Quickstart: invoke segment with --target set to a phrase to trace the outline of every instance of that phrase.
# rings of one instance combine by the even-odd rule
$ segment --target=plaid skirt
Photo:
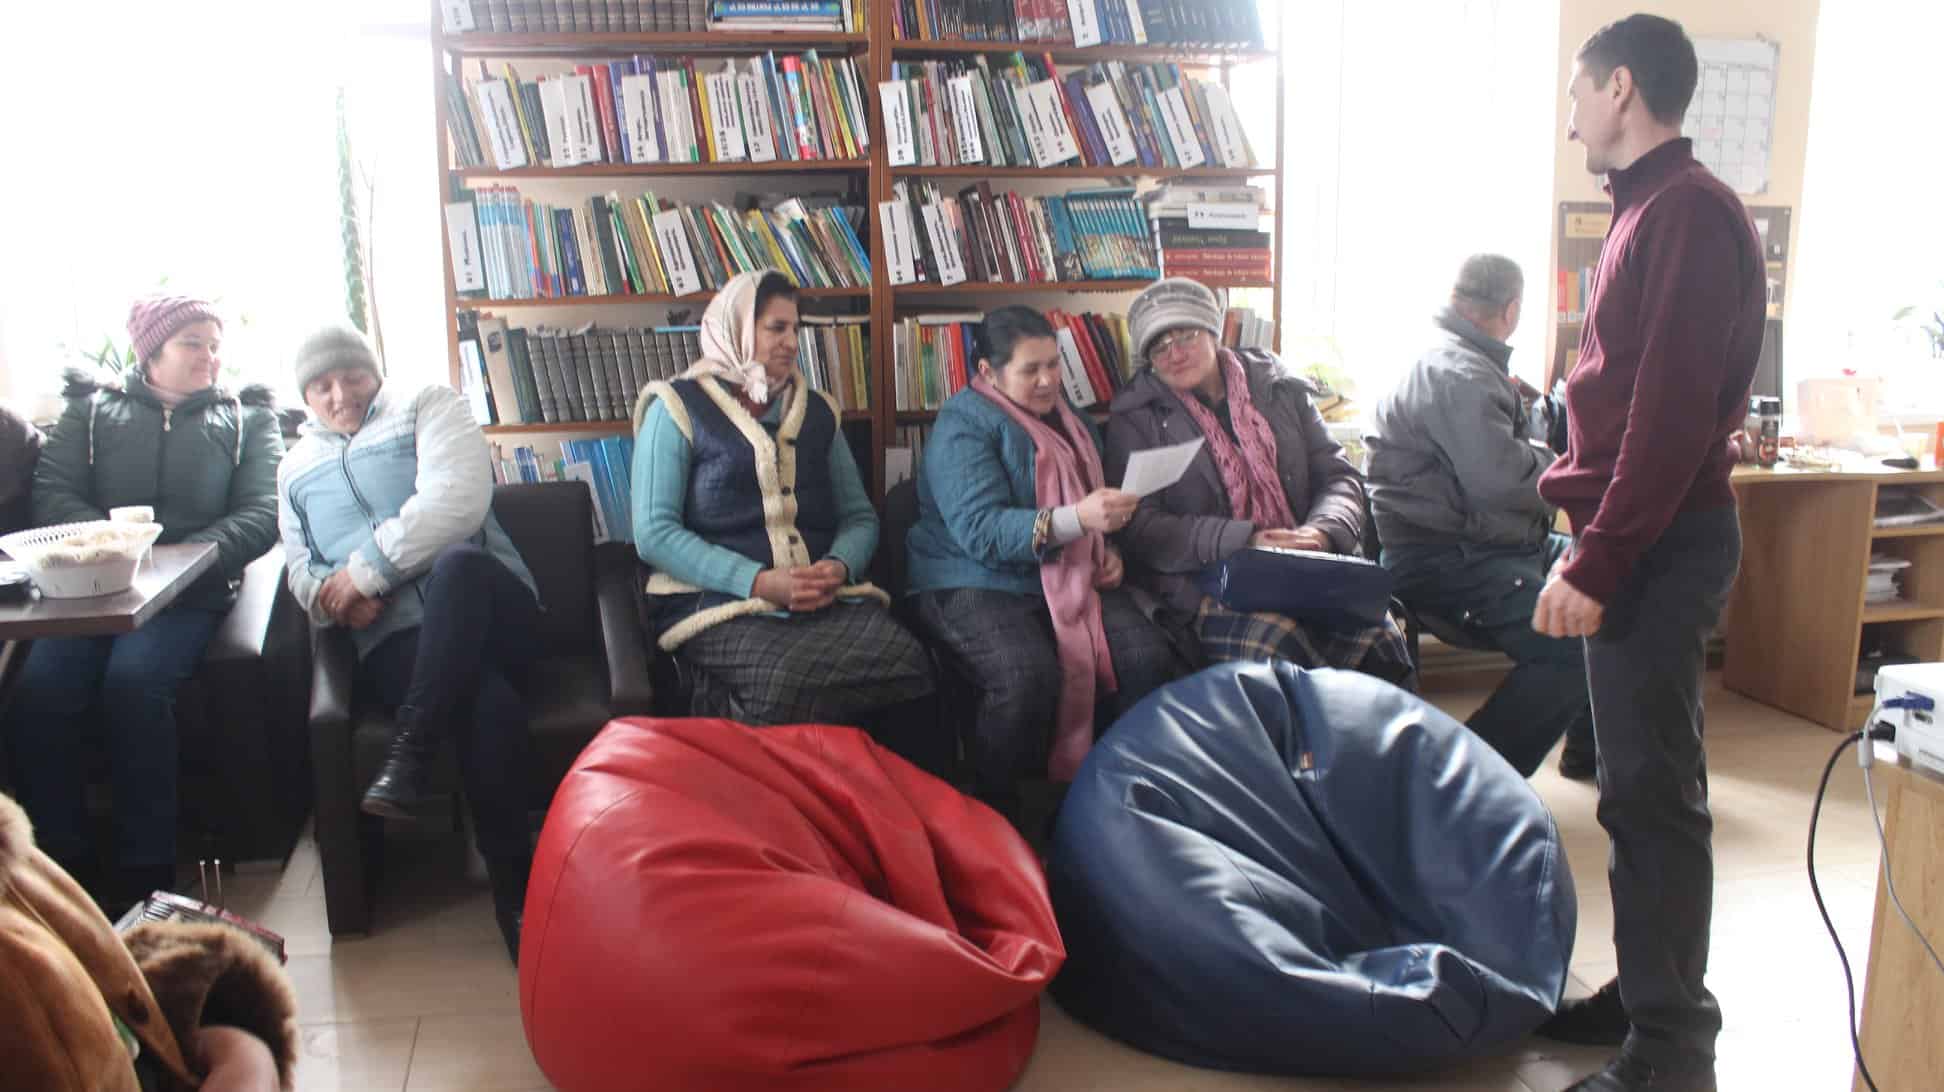
[[[1286,660],[1302,668],[1352,668],[1410,689],[1415,689],[1415,667],[1410,656],[1407,638],[1394,617],[1387,613],[1381,626],[1330,628],[1308,626],[1287,615],[1268,612],[1238,612],[1222,606],[1211,597],[1204,597],[1193,622],[1204,655],[1210,662]]]
[[[673,655],[697,670],[691,712],[697,716],[720,716],[753,725],[800,723],[861,724],[865,714],[930,694],[934,687],[929,657],[918,641],[877,602],[838,602],[820,611],[784,616],[760,615],[731,619],[712,626],[683,643]]]

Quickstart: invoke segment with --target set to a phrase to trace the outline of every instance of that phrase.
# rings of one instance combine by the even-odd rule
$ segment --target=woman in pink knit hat
[[[103,377],[72,369],[67,374],[66,409],[48,437],[34,475],[31,504],[34,526],[104,519],[111,508],[146,505],[163,528],[160,543],[211,542],[218,546],[218,564],[173,604],[130,635],[36,641],[30,650],[0,728],[17,797],[32,819],[41,847],[117,913],[141,895],[175,885],[177,798],[176,686],[192,672],[231,602],[243,569],[277,541],[275,482],[283,447],[270,389],[252,385],[232,394],[217,385],[223,326],[210,301],[182,295],[153,295],[134,302],[127,323],[136,361],[123,376]],[[113,872],[104,879],[97,868],[84,803],[89,756],[99,751],[108,755],[114,816]]]

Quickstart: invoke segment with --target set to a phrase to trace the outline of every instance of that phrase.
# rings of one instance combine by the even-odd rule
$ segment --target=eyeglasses
[[[1189,329],[1162,336],[1151,342],[1147,356],[1151,363],[1173,355],[1179,352],[1184,353],[1197,346],[1205,331],[1198,329]]]

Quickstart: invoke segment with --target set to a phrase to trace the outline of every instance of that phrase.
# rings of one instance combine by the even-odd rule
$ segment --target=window
[[[1933,358],[1929,341],[1914,324],[1891,319],[1903,306],[1918,306],[1927,315],[1944,310],[1944,223],[1937,206],[1944,175],[1944,139],[1939,136],[1933,107],[1939,102],[1931,55],[1944,31],[1944,5],[1824,4],[1819,10],[1801,215],[1791,273],[1795,283],[1785,318],[1785,400],[1791,400],[1797,380],[1838,375],[1845,369],[1886,378],[1886,410],[1930,416],[1944,415],[1944,360]]]
[[[1514,337],[1513,369],[1536,384],[1543,377],[1547,318],[1551,308],[1549,256],[1559,99],[1557,4],[1543,0],[1420,0],[1382,3],[1318,0],[1283,6],[1286,143],[1282,337],[1285,357],[1296,367],[1335,357],[1366,408],[1385,393],[1426,346],[1431,316],[1446,303],[1460,262],[1475,251],[1499,252],[1517,260],[1527,277],[1523,322]]]

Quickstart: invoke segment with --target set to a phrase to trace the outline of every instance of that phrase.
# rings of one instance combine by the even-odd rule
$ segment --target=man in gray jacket
[[[1569,537],[1551,531],[1552,512],[1538,494],[1537,483],[1555,456],[1534,433],[1520,384],[1509,372],[1510,337],[1520,318],[1523,278],[1517,264],[1501,255],[1481,254],[1465,260],[1448,306],[1437,317],[1438,339],[1375,410],[1367,475],[1384,564],[1396,576],[1396,592],[1436,632],[1448,634],[1467,645],[1503,651],[1517,665],[1467,724],[1524,774],[1532,774],[1561,735],[1568,736],[1561,773],[1582,781],[1594,775],[1594,744],[1582,643],[1540,635],[1531,628],[1532,608],[1552,565],[1571,546]]]

